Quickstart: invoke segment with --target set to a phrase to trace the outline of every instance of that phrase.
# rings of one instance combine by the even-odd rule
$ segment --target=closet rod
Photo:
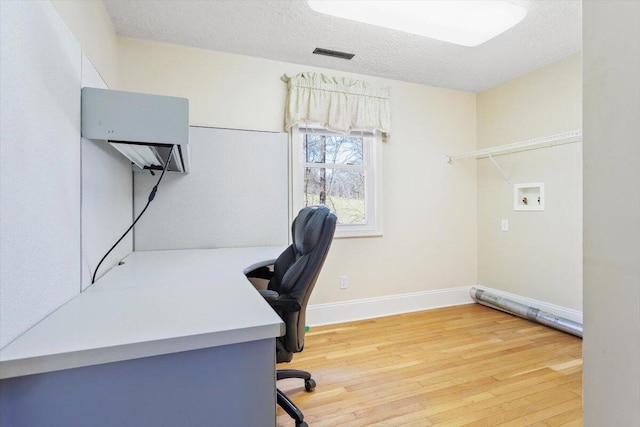
[[[483,149],[463,153],[455,155],[449,155],[445,156],[446,161],[450,163],[453,159],[476,158],[475,159],[498,155],[553,146],[581,141],[582,135],[582,130],[575,130],[569,132],[543,137]]]

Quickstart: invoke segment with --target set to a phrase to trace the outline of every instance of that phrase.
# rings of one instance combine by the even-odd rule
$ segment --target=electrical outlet
[[[340,276],[340,289],[347,289],[348,287],[348,276],[344,275],[342,276]]]

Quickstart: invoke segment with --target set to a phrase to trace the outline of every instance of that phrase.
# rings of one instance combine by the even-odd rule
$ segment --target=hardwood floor
[[[292,362],[277,367],[309,370],[317,382],[317,388],[311,393],[305,392],[302,381],[290,379],[277,382],[278,386],[301,408],[310,427],[335,426],[525,426],[582,426],[582,340],[576,337],[478,304],[466,305],[355,322],[312,328],[306,335],[304,351],[295,355]],[[279,407],[276,425],[282,427],[295,425]]]

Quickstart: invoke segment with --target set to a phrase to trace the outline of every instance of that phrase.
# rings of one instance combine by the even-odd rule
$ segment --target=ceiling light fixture
[[[491,1],[475,0],[467,1],[447,0],[409,1],[399,0],[395,1],[341,0],[308,0],[309,6],[314,10],[321,13],[418,35],[465,46],[477,46],[491,39],[513,27],[523,19],[527,12],[524,8],[505,1]]]

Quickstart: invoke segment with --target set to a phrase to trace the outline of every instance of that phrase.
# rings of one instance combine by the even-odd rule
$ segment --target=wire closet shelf
[[[548,147],[582,141],[582,130],[576,130],[568,132],[533,139],[502,145],[463,153],[455,155],[446,155],[444,159],[449,163],[456,159],[476,158],[476,159],[529,150]]]

